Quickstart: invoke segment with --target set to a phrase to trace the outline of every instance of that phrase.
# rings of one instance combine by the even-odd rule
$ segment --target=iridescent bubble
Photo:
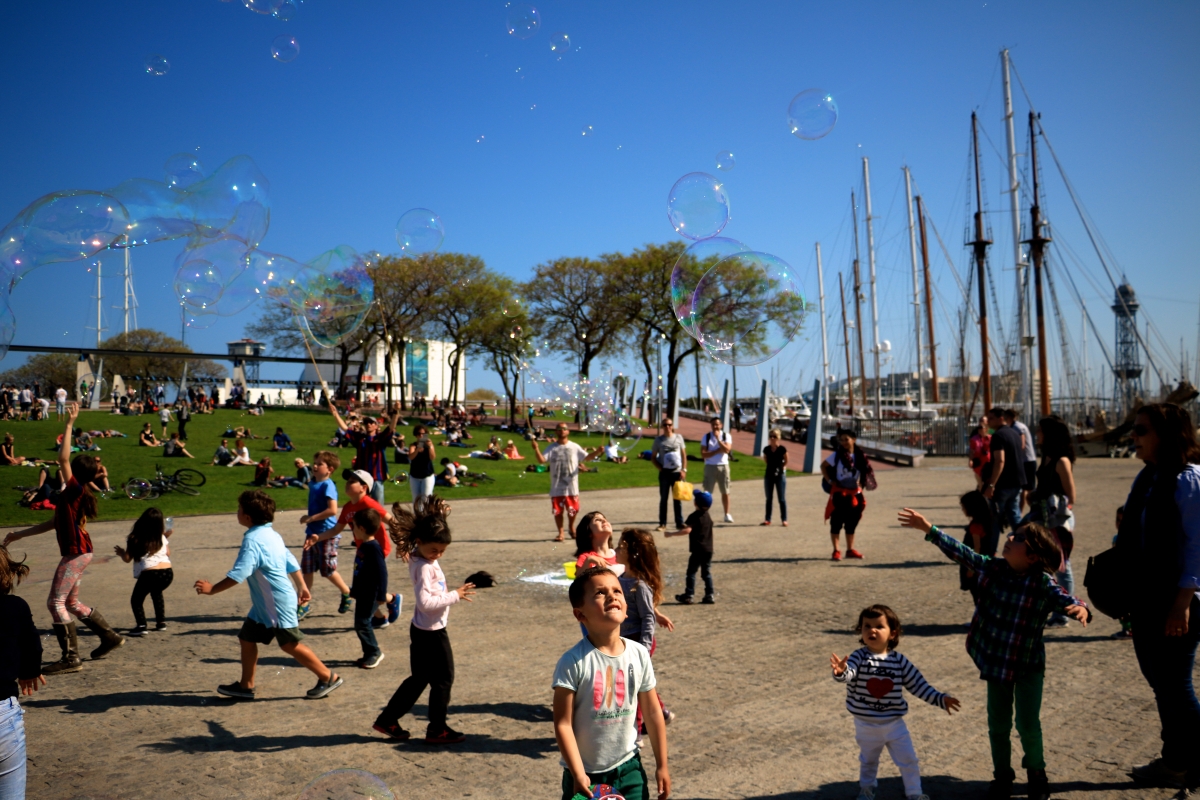
[[[695,337],[693,313],[693,299],[696,288],[705,274],[724,259],[741,252],[749,252],[750,248],[739,241],[723,237],[712,237],[691,243],[679,257],[672,271],[670,280],[672,305],[677,320],[688,333]]]
[[[533,5],[514,3],[509,5],[506,17],[506,31],[511,35],[520,39],[528,39],[535,35],[540,27],[540,13]]]
[[[298,800],[395,800],[395,796],[384,781],[370,772],[354,769],[338,769],[324,774],[309,784],[301,793]]]
[[[513,326],[509,333],[510,339],[518,339],[522,337],[522,327],[518,325],[517,326]]]
[[[201,259],[194,259],[186,263],[177,270],[174,280],[174,287],[177,295],[185,305],[195,309],[207,309],[215,304],[220,299],[224,286],[224,280],[218,268],[208,261]]]
[[[582,129],[582,136],[586,137],[591,136],[594,132],[593,126],[589,125],[585,125]]]
[[[806,140],[815,140],[823,137],[832,131],[838,119],[838,107],[833,97],[823,90],[812,88],[797,94],[790,102],[787,111],[787,116],[789,131],[798,138]]]
[[[177,189],[184,189],[201,180],[205,177],[206,171],[203,165],[195,155],[183,153],[172,155],[163,166],[166,176],[166,183],[170,186]]]
[[[680,178],[670,190],[667,207],[669,221],[674,229],[686,238],[696,240],[717,236],[730,220],[730,203],[723,186],[715,177],[703,172],[692,172]]]
[[[719,170],[725,171],[729,171],[733,169],[735,165],[735,159],[733,153],[729,151],[721,151],[716,156],[716,165]]]
[[[16,318],[10,306],[7,291],[0,291],[0,361],[6,356],[16,332]]]
[[[55,193],[41,198],[21,213],[22,230],[21,253],[13,253],[13,272],[18,277],[43,264],[89,258],[107,247],[125,234],[129,224],[127,212],[121,203],[109,194],[89,191],[69,191]]]
[[[520,297],[512,296],[506,299],[502,305],[502,315],[509,317],[517,317],[525,314],[526,310],[524,301]]]
[[[556,32],[550,35],[550,49],[557,59],[561,60],[563,56],[571,52],[571,44],[569,36],[563,32]]]
[[[725,258],[707,272],[698,285],[693,298],[694,335],[711,357],[725,364],[736,366],[748,366],[762,363],[775,355],[789,343],[804,323],[808,308],[791,267],[779,257],[759,252],[741,252]]]
[[[402,252],[409,255],[417,255],[436,251],[444,240],[444,228],[438,215],[428,209],[415,208],[407,211],[401,216],[396,225],[396,238]]]
[[[243,3],[246,8],[257,13],[268,15],[274,14],[282,5],[285,0],[243,0]]]
[[[162,54],[152,54],[147,56],[144,64],[145,72],[150,75],[159,76],[165,75],[170,69],[170,63]]]
[[[273,16],[282,21],[289,21],[294,17],[298,7],[295,0],[284,0],[277,9],[273,12]]]
[[[272,43],[271,50],[272,55],[275,60],[286,63],[292,61],[299,55],[300,49],[297,38],[291,35],[284,34],[275,37]]]
[[[218,315],[226,317],[238,314],[246,310],[260,299],[260,295],[257,290],[254,270],[245,267],[226,283],[219,301],[213,308]]]
[[[183,305],[183,315],[184,325],[190,329],[207,329],[218,320],[218,316],[213,310],[196,308],[188,305]]]
[[[333,347],[349,339],[360,327],[374,300],[374,286],[364,262],[352,248],[343,245],[325,253],[307,264],[298,284],[300,303],[298,309],[308,332],[316,342],[326,347]]]

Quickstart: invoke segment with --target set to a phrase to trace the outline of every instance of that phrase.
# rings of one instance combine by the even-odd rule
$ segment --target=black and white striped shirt
[[[919,699],[943,709],[947,695],[938,691],[925,681],[920,671],[902,654],[891,650],[882,655],[873,654],[869,648],[863,647],[848,656],[846,671],[841,676],[834,674],[834,680],[847,684],[847,710],[856,716],[870,718],[892,718],[907,714],[908,706],[902,692],[902,686]]]

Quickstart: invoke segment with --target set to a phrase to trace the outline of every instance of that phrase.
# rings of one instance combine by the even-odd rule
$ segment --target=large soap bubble
[[[364,260],[350,247],[343,245],[327,252],[308,263],[299,280],[299,291],[292,296],[299,299],[298,311],[308,332],[317,343],[326,347],[334,347],[349,339],[360,327],[374,299],[374,288]]]
[[[284,34],[275,37],[272,43],[271,50],[272,55],[275,60],[285,63],[293,60],[299,55],[300,47],[297,38],[291,35]]]
[[[215,305],[220,298],[224,287],[224,281],[219,269],[206,260],[197,259],[185,263],[176,273],[174,280],[174,288],[181,301],[192,308],[205,309]]]
[[[0,361],[7,355],[16,331],[16,320],[9,304],[8,294],[6,290],[0,292]]]
[[[722,151],[716,154],[716,166],[718,170],[725,171],[729,171],[733,169],[735,165],[735,157],[731,151]]]
[[[709,355],[717,361],[734,366],[751,366],[770,359],[789,343],[803,325],[808,308],[791,267],[777,256],[759,252],[741,252],[725,258],[707,272],[698,285],[693,300],[694,334]]]
[[[506,31],[511,35],[520,39],[528,39],[535,35],[540,27],[540,14],[537,8],[531,5],[516,3],[510,3],[508,7],[506,18]]]
[[[325,773],[306,786],[299,796],[299,800],[395,800],[395,796],[384,781],[370,772],[354,769],[339,769]]]
[[[712,237],[691,243],[678,259],[672,271],[670,280],[672,306],[677,320],[689,334],[695,336],[693,325],[693,302],[695,291],[704,275],[719,262],[736,253],[749,252],[750,248],[736,240],[723,237]]]
[[[155,76],[164,76],[170,69],[170,63],[162,54],[152,54],[147,56],[144,65],[145,73]]]
[[[285,22],[293,19],[298,9],[297,4],[295,0],[284,0],[277,9],[273,12],[273,16],[278,19]]]
[[[687,238],[696,240],[717,236],[730,220],[729,200],[721,182],[711,175],[701,172],[694,172],[685,175],[676,182],[669,193],[667,206],[669,222],[676,231]]]
[[[125,235],[130,222],[126,208],[111,194],[92,191],[66,191],[44,196],[23,210],[3,232],[5,243],[0,269],[18,279],[37,267],[51,263],[87,259],[106,248]]]
[[[402,252],[408,255],[417,255],[434,252],[440,247],[444,239],[444,229],[439,216],[431,210],[423,208],[416,208],[408,210],[401,216],[396,225],[396,239]]]
[[[243,0],[243,3],[247,9],[263,15],[271,15],[277,12],[283,4],[284,0]]]
[[[166,177],[166,182],[170,187],[178,189],[185,189],[204,178],[206,174],[204,166],[196,156],[184,153],[180,153],[169,157],[164,166],[164,170]]]
[[[550,35],[550,49],[558,61],[571,52],[571,42],[568,34],[561,32],[556,32]]]
[[[838,114],[837,104],[832,96],[823,90],[814,88],[805,90],[794,97],[788,105],[787,116],[789,131],[798,138],[808,140],[819,139],[831,132],[837,122]]]

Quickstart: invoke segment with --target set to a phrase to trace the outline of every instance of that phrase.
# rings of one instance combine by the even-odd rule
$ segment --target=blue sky
[[[992,147],[1004,149],[998,51],[1006,45],[1076,188],[1177,361],[1180,339],[1194,360],[1200,311],[1200,275],[1189,240],[1200,170],[1193,143],[1200,103],[1200,6],[1188,4],[962,2],[928,3],[537,2],[543,27],[524,42],[504,33],[505,2],[386,2],[382,0],[305,0],[289,23],[250,12],[237,0],[126,0],[120,3],[10,3],[0,13],[0,74],[5,75],[7,117],[0,150],[0,216],[7,220],[40,195],[63,189],[104,188],[131,177],[162,178],[162,163],[175,152],[195,152],[210,169],[238,153],[251,156],[271,181],[272,220],[263,248],[304,260],[343,242],[362,250],[396,251],[392,228],[403,210],[422,205],[442,215],[446,249],[477,254],[493,268],[520,278],[539,262],[565,255],[595,255],[673,239],[664,204],[673,181],[691,170],[715,171],[715,153],[731,149],[738,165],[723,176],[734,214],[725,234],[786,259],[807,276],[814,293],[813,242],[822,241],[830,302],[836,303],[836,274],[849,264],[849,190],[861,188],[861,156],[871,158],[882,337],[894,342],[894,367],[911,367],[911,282],[900,167],[907,163],[960,273],[967,266],[963,242],[969,114],[980,113],[1000,318],[1011,316],[1013,285],[1002,165]],[[14,290],[18,343],[74,346],[94,341],[94,279],[83,262],[43,267]],[[1111,292],[1048,157],[1044,206],[1057,240],[1080,256],[1078,267],[1063,253],[1107,341],[1112,339]],[[170,265],[182,245],[169,242],[134,251],[140,324],[179,333]],[[841,118],[828,138],[808,143],[788,135],[784,111],[793,94],[810,87],[825,87],[839,102]],[[820,374],[816,327],[758,372],[778,371],[780,389],[790,392]],[[187,335],[196,350],[223,351],[255,311]],[[947,352],[957,289],[935,247],[934,271],[942,298],[938,341]],[[288,64],[271,60],[270,41],[284,31],[299,38],[300,56]],[[558,62],[549,49],[549,33],[568,32],[575,50]],[[172,67],[162,78],[145,75],[142,63],[151,52],[166,55]],[[1080,314],[1060,284],[1066,324],[1079,346]],[[1025,151],[1027,103],[1017,86],[1018,150]],[[482,369],[471,369],[470,386],[497,385]],[[841,341],[840,322],[831,309],[831,346]],[[1095,380],[1103,357],[1094,344],[1089,356]],[[119,280],[112,279],[104,291],[118,303]]]

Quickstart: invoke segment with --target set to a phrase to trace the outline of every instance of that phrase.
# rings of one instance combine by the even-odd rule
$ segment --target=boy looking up
[[[236,560],[227,577],[215,584],[200,579],[193,585],[198,594],[211,596],[248,580],[252,607],[238,635],[241,651],[242,674],[239,681],[217,687],[218,694],[239,699],[255,699],[255,675],[259,644],[268,645],[276,638],[281,648],[318,677],[317,685],[306,693],[309,699],[323,698],[342,684],[342,678],[324,665],[311,649],[301,643],[303,638],[296,615],[297,595],[306,603],[311,595],[299,576],[300,567],[285,546],[282,538],[272,527],[275,509],[275,501],[261,489],[242,492],[238,501],[238,522],[247,529]]]
[[[616,574],[606,568],[590,568],[580,571],[568,591],[574,617],[587,629],[587,636],[559,659],[553,678],[553,710],[555,734],[564,766],[562,800],[593,797],[593,786],[603,783],[627,800],[647,800],[648,788],[637,745],[636,717],[640,706],[657,765],[656,776],[657,798],[664,800],[670,795],[666,733],[661,707],[654,692],[655,680],[648,651],[640,643],[620,638],[620,627],[626,616],[625,596]]]
[[[329,450],[315,453],[312,469],[312,481],[309,485],[308,513],[300,518],[300,523],[305,525],[306,541],[334,528],[338,518],[338,493],[331,476],[340,465],[340,458]],[[350,591],[337,571],[337,552],[341,535],[336,535],[311,547],[305,547],[302,552],[301,569],[306,587],[311,591],[316,573],[329,580],[337,587],[342,596],[337,613],[346,614],[351,608]],[[306,618],[311,609],[311,602],[305,602],[297,608],[298,619]]]

